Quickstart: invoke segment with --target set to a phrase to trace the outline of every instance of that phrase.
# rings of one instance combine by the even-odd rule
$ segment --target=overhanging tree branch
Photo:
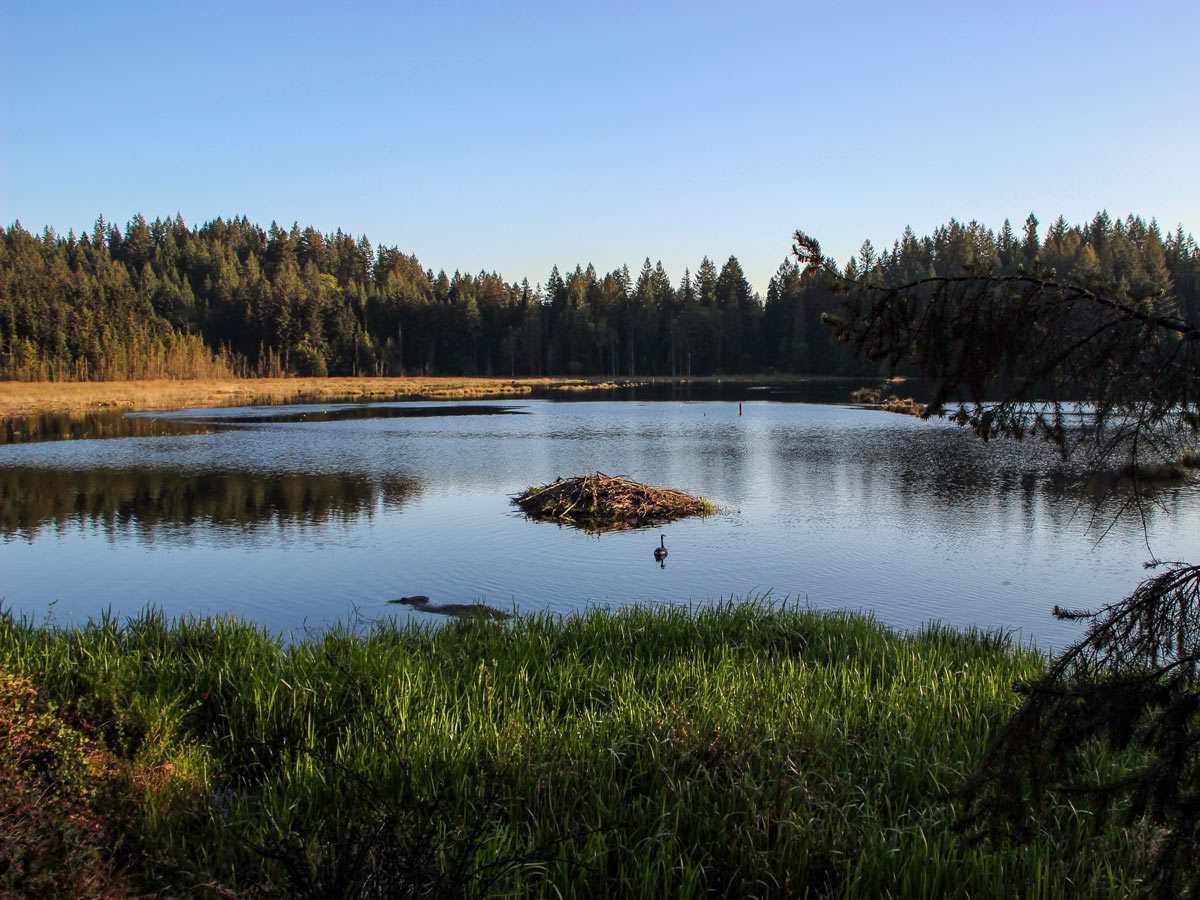
[[[1037,275],[996,275],[987,272],[925,277],[895,286],[876,284],[838,274],[814,240],[797,231],[794,250],[801,261],[826,273],[844,299],[840,313],[825,317],[838,339],[892,371],[914,371],[929,381],[932,395],[926,414],[943,415],[974,429],[984,440],[1003,435],[1021,439],[1035,435],[1056,445],[1065,457],[1084,445],[1090,445],[1089,463],[1098,467],[1115,464],[1133,470],[1145,463],[1169,462],[1191,444],[1200,428],[1200,326],[1157,310],[1158,297],[1116,299],[1091,288]]]
[[[1134,476],[1133,504],[1144,503],[1138,476],[1151,463],[1195,457],[1200,416],[1200,325],[1161,310],[1171,300],[1158,292],[1120,298],[1090,286],[1064,282],[1041,274],[996,275],[986,271],[920,278],[893,287],[838,273],[814,239],[798,230],[792,251],[808,271],[821,270],[844,299],[840,313],[824,317],[839,339],[892,371],[907,370],[928,380],[933,397],[925,411],[971,427],[983,438],[1039,436],[1057,446],[1064,458],[1084,448],[1091,468],[1118,468]],[[1200,671],[1200,566],[1175,562],[1120,601],[1094,612],[1054,609],[1061,618],[1088,620],[1086,634],[1053,661],[1042,677],[1017,687],[1024,699],[1009,721],[997,732],[975,772],[956,795],[962,809],[961,826],[979,836],[1029,838],[1045,827],[1057,797],[1086,797],[1098,812],[1120,808],[1125,822],[1142,821],[1153,833],[1146,887],[1153,897],[1200,896]],[[1107,748],[1109,767],[1097,766],[1097,748]]]

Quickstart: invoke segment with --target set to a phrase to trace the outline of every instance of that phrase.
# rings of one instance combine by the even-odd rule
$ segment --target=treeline
[[[737,373],[868,374],[874,370],[833,341],[819,317],[839,304],[820,276],[803,274],[794,261],[785,260],[771,280],[765,300],[752,289],[736,256],[719,268],[708,257],[677,281],[647,259],[635,279],[627,267],[601,275],[589,263],[562,274],[555,265],[544,284],[510,283],[493,271],[475,275],[423,269],[416,257],[348,234],[252,225],[245,217],[188,227],[180,217],[149,223],[139,214],[122,229],[99,218],[90,234],[61,236],[48,228],[36,236],[14,223],[0,239],[0,377],[11,380],[87,380],[275,375],[519,375],[690,376]],[[952,222],[919,239],[909,228],[888,250],[878,254],[868,240],[845,268],[849,276],[890,284],[973,269],[1008,273],[1039,268],[1154,299],[1159,306],[1195,319],[1200,301],[1200,250],[1182,228],[1164,236],[1154,220],[1110,218],[1102,212],[1086,225],[1068,225],[1061,216],[1041,238],[1032,214],[1018,237],[1008,220],[998,234],[975,222]]]
[[[1123,220],[1100,211],[1088,225],[1071,225],[1060,215],[1041,237],[1037,216],[1029,214],[1019,236],[1007,218],[998,234],[975,221],[964,224],[954,220],[919,239],[909,227],[890,249],[878,253],[869,240],[864,242],[857,257],[848,261],[842,269],[847,278],[887,287],[909,284],[927,277],[982,273],[1009,275],[1027,273],[1074,282],[1116,296],[1129,296],[1163,314],[1182,316],[1192,322],[1200,322],[1200,250],[1192,234],[1185,234],[1181,226],[1164,236],[1157,222],[1130,215]],[[836,308],[821,296],[816,276],[803,276],[794,262],[785,261],[771,281],[764,317],[765,357],[782,371],[826,372],[819,354],[825,334],[813,339],[814,306],[831,311]]]

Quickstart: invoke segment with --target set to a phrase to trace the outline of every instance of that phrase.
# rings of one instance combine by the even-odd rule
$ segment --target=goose
[[[669,553],[665,547],[665,535],[660,535],[660,547],[654,549],[654,557],[656,561],[663,562]]]

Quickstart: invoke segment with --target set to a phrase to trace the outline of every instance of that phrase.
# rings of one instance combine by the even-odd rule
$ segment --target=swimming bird
[[[654,549],[654,557],[656,561],[663,562],[669,553],[665,547],[665,535],[660,535],[660,547]]]

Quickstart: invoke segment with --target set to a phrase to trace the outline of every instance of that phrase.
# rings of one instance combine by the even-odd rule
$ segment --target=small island
[[[567,524],[589,531],[600,531],[651,526],[690,516],[712,514],[716,509],[710,501],[677,490],[654,487],[627,479],[598,472],[555,481],[542,487],[530,487],[513,501],[531,518]]]

